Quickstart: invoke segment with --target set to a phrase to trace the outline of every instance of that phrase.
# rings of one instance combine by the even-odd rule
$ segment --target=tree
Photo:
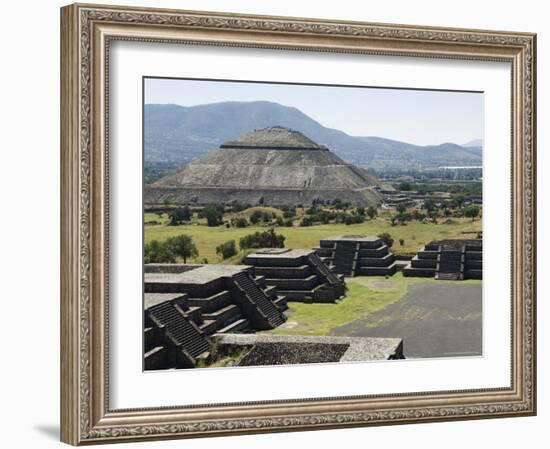
[[[382,233],[378,235],[378,238],[382,239],[386,245],[390,248],[393,246],[394,240],[389,233]]]
[[[396,208],[397,212],[400,214],[402,214],[406,212],[406,208],[405,205],[401,204],[398,204]]]
[[[371,220],[372,219],[377,215],[377,209],[372,206],[370,206],[367,210],[367,214]]]
[[[462,208],[464,204],[465,200],[465,196],[462,194],[458,194],[460,195],[456,195],[453,199],[453,201],[457,208]]]
[[[428,216],[429,215],[437,208],[435,201],[432,199],[426,199],[422,207],[428,212]]]
[[[237,254],[237,250],[235,240],[230,240],[223,243],[216,247],[216,254],[221,255],[224,260],[229,258]]]
[[[187,235],[183,234],[174,237],[170,237],[170,238],[166,240],[166,245],[175,255],[183,258],[184,263],[187,263],[187,258],[192,257],[197,258],[199,253],[191,237]]]
[[[168,215],[170,219],[169,225],[178,225],[183,222],[190,221],[192,216],[191,210],[188,205],[183,208],[178,207],[172,210]]]
[[[162,243],[156,240],[152,240],[152,241],[144,245],[144,263],[176,263],[176,256],[172,249],[165,244],[167,243]]]
[[[357,208],[357,214],[361,216],[364,216],[366,212],[364,206],[363,208],[362,206]]]
[[[263,248],[283,248],[284,246],[285,236],[277,234],[273,228],[268,231],[260,232],[258,231],[252,234],[242,237],[239,242],[239,245],[242,250],[246,249]]]
[[[398,221],[403,225],[412,220],[412,214],[407,212],[401,212],[403,213],[398,213],[395,217],[397,221]]]
[[[480,211],[480,207],[476,205],[470,205],[464,209],[464,216],[471,218],[473,222],[478,215],[479,215]]]
[[[209,205],[204,208],[203,213],[207,221],[207,226],[212,227],[218,226],[222,224],[223,220],[223,206],[217,206]]]

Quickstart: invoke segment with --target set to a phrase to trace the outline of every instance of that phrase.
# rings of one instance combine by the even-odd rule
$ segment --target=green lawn
[[[289,309],[285,313],[288,319],[284,326],[265,332],[277,335],[308,335],[317,336],[328,335],[332,329],[345,325],[376,311],[382,309],[404,297],[407,291],[407,287],[411,284],[441,282],[430,278],[419,278],[403,277],[402,273],[399,272],[387,279],[381,276],[346,278],[348,289],[346,297],[337,304],[308,304],[293,302],[289,303]],[[480,283],[480,280],[468,280],[464,281],[443,281],[448,283],[473,284]]]
[[[289,248],[309,248],[318,247],[320,239],[338,235],[347,234],[377,235],[383,232],[389,232],[395,240],[392,251],[397,254],[414,254],[424,245],[432,240],[439,239],[466,238],[475,238],[475,234],[462,234],[466,232],[475,232],[481,230],[481,220],[472,221],[464,218],[453,218],[454,224],[411,222],[404,226],[393,226],[384,218],[379,218],[355,225],[335,224],[317,225],[309,227],[277,227],[275,232],[283,234],[286,238],[285,246]],[[191,235],[199,251],[199,257],[196,261],[201,261],[206,257],[210,263],[221,263],[221,258],[215,254],[215,247],[228,240],[236,240],[237,245],[240,238],[256,231],[264,231],[269,228],[265,226],[251,226],[244,228],[208,227],[201,223],[195,223],[176,226],[167,225],[168,220],[165,213],[160,219],[156,214],[146,213],[145,218],[145,242],[156,240],[162,241],[172,236],[183,234]],[[224,262],[225,263],[237,263],[243,255]],[[146,224],[154,220],[161,223],[156,225]],[[399,239],[404,239],[404,245],[400,246]]]

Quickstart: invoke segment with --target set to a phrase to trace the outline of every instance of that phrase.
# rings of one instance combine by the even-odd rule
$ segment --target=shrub
[[[317,213],[318,211],[318,207],[317,209],[316,205],[313,205],[306,210],[306,214],[311,215],[313,215]]]
[[[300,226],[303,227],[312,226],[313,224],[313,220],[311,217],[305,216],[305,218],[304,216],[300,222]]]
[[[372,206],[370,206],[367,210],[367,214],[371,220],[372,219],[377,215],[377,209]]]
[[[404,212],[402,213],[398,213],[395,217],[395,219],[401,223],[402,225],[407,223],[407,222],[412,220],[412,214],[410,213]]]
[[[221,255],[223,259],[224,260],[229,258],[237,254],[237,251],[236,244],[235,240],[230,240],[223,243],[216,247],[216,254]]]
[[[234,226],[238,228],[243,228],[248,226],[248,221],[246,218],[242,217],[237,217],[239,218],[235,218],[233,221]]]
[[[428,213],[428,215],[432,212],[436,210],[437,208],[435,201],[431,199],[426,199],[428,200],[425,200],[423,205],[422,206]]]
[[[410,191],[412,190],[411,185],[409,182],[402,182],[398,185],[398,189],[402,191]]]
[[[417,209],[415,209],[412,213],[412,217],[413,219],[418,221],[422,221],[426,218],[426,214],[425,214],[421,212]]]
[[[284,226],[287,227],[291,227],[293,226],[293,222],[292,218],[288,218],[284,220]]]
[[[296,209],[294,208],[283,209],[283,218],[292,218],[296,216]]]
[[[250,218],[250,222],[253,224],[255,224],[259,223],[263,216],[262,212],[260,210],[256,210],[251,214]]]
[[[480,211],[480,207],[475,205],[472,205],[465,208],[464,209],[464,216],[471,218],[473,222],[478,215],[479,215]]]
[[[394,240],[389,233],[382,233],[378,235],[378,238],[382,239],[386,245],[390,248],[393,246]]]
[[[255,248],[284,248],[284,243],[285,237],[276,233],[272,227],[269,231],[260,232],[258,231],[252,234],[242,237],[239,242],[239,245],[242,250],[246,249]]]
[[[405,240],[401,238],[399,240],[400,246],[403,246],[405,242]]]

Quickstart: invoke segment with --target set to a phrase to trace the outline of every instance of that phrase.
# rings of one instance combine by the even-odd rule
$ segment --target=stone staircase
[[[354,276],[355,268],[355,264],[358,248],[358,243],[351,241],[350,242],[344,241],[340,241],[335,243],[335,249],[333,259],[333,263],[336,267],[336,271],[338,274],[342,274],[346,276]]]
[[[333,271],[340,276],[384,276],[393,275],[398,268],[395,256],[390,252],[388,247],[383,240],[377,237],[372,237],[359,235],[341,236],[331,238],[321,239],[319,247],[315,249],[318,257],[328,266],[334,267]]]
[[[343,284],[342,280],[326,266],[321,259],[316,253],[312,253],[309,257],[309,260],[319,273],[325,276],[329,284],[334,286]]]
[[[284,323],[284,316],[271,301],[264,291],[260,289],[256,283],[252,280],[248,274],[244,273],[238,273],[232,278],[235,283],[257,307],[260,312],[268,319],[270,325],[274,328]]]
[[[151,318],[159,327],[163,327],[167,335],[172,338],[175,344],[179,346],[195,359],[205,353],[209,351],[209,343],[202,332],[187,319],[176,306],[169,302],[165,302],[149,309],[149,314]]]
[[[438,259],[435,279],[440,280],[463,280],[463,256],[461,250],[441,250]]]

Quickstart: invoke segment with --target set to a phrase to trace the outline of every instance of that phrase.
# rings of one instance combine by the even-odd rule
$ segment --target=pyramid
[[[380,196],[374,188],[380,182],[364,169],[348,164],[323,145],[318,144],[299,132],[283,127],[277,126],[253,131],[243,135],[237,140],[227,142],[187,165],[145,187],[145,204],[160,204],[166,201],[175,204],[202,204],[238,202],[242,204],[279,206],[286,205],[310,204],[317,200],[332,201],[336,199],[356,205],[375,206],[380,203]]]

